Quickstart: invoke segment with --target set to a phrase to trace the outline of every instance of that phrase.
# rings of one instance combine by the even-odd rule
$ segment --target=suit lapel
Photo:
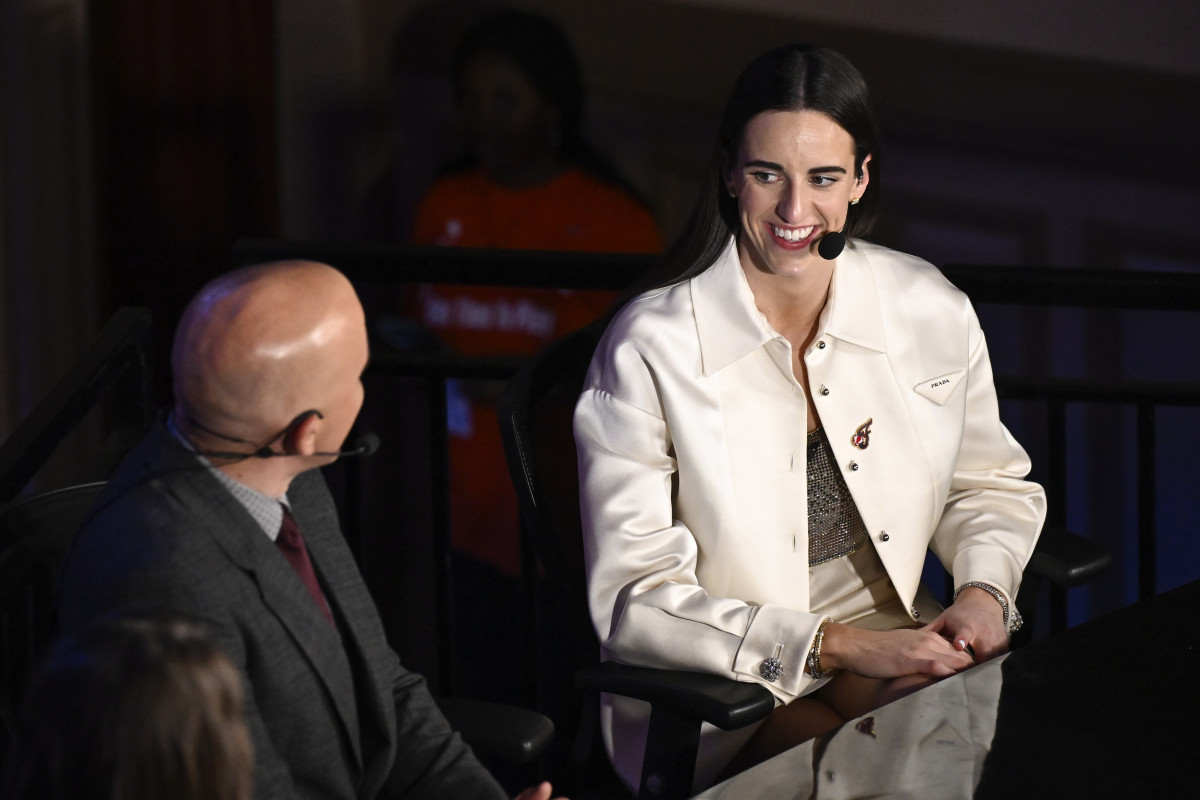
[[[177,456],[191,465],[186,480],[174,481],[172,487],[185,507],[195,509],[197,518],[206,520],[204,527],[231,561],[257,583],[264,604],[288,631],[315,673],[319,676],[331,698],[360,767],[362,761],[358,714],[352,671],[340,637],[314,605],[312,597],[294,570],[250,515],[207,469],[196,469],[194,457],[166,431],[167,446],[178,450]],[[306,541],[309,535],[305,525],[316,525],[310,517],[303,518],[297,513],[297,520]],[[329,591],[326,595],[332,606],[336,604],[336,591]],[[316,540],[323,538],[318,531],[314,531]],[[319,560],[310,552],[315,565]]]
[[[386,662],[386,642],[378,622],[378,613],[358,573],[358,568],[343,537],[332,499],[318,471],[314,470],[297,477],[289,494],[295,516],[305,534],[311,558],[323,586],[341,634],[341,650],[354,671],[359,706],[358,730],[364,789],[381,784],[391,763],[387,754],[394,752],[395,710],[391,681],[393,676],[381,672],[376,665]]]
[[[264,536],[265,550],[256,560],[252,569],[262,592],[263,601],[292,635],[298,647],[321,679],[334,702],[360,768],[362,763],[359,721],[353,674],[339,630],[335,630],[316,606],[311,595],[291,566]],[[319,556],[307,542],[306,521],[298,517],[297,521],[315,568],[324,586],[328,585],[319,566]],[[345,625],[337,611],[335,593],[326,588],[326,597],[340,625]]]

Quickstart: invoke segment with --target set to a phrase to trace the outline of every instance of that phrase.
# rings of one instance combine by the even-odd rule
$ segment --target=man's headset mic
[[[358,437],[352,448],[338,451],[320,451],[309,454],[275,451],[270,444],[292,434],[295,429],[307,419],[314,415],[323,419],[323,415],[319,410],[311,409],[300,414],[279,434],[274,437],[267,443],[250,452],[196,450],[197,454],[210,458],[236,459],[285,457],[307,455],[311,456],[358,457],[369,457],[378,450],[380,443],[378,435],[374,433],[366,433]],[[215,437],[242,444],[253,445],[250,441],[222,434],[207,427],[189,415],[187,419],[190,424]]]
[[[351,449],[334,452],[321,452],[310,454],[314,456],[361,457],[369,457],[378,450],[380,443],[379,436],[372,432],[359,436]],[[172,468],[149,473],[116,494],[106,498],[104,502],[92,508],[81,525],[85,525],[127,493],[142,485],[179,470],[179,468]],[[271,450],[268,443],[251,452],[219,451],[192,451],[199,455],[212,458],[242,459],[251,458],[266,458],[302,455],[298,453],[279,452]],[[249,444],[253,443],[218,433],[200,423],[189,415],[187,419],[190,424],[216,437],[240,443]],[[276,441],[283,436],[289,434],[301,421],[314,414],[323,417],[318,410],[310,410],[301,414],[279,435],[271,441]],[[207,468],[197,461],[190,469],[202,470]]]
[[[373,433],[365,433],[357,438],[354,446],[349,449],[338,451],[320,451],[308,454],[276,451],[266,445],[251,453],[228,451],[195,451],[200,455],[210,458],[223,458],[230,459],[286,457],[297,456],[335,456],[340,458],[351,457],[368,457],[372,455],[378,450],[380,443],[379,435]]]

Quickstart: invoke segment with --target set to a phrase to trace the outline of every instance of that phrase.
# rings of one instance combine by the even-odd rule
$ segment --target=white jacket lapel
[[[930,488],[933,484],[930,468],[901,393],[913,389],[896,385],[885,336],[879,298],[870,264],[857,252],[849,249],[838,260],[822,332],[806,355],[810,385],[828,440],[874,544],[906,605],[911,605],[922,573],[925,546],[936,513]],[[907,546],[908,542],[920,540],[922,547]]]

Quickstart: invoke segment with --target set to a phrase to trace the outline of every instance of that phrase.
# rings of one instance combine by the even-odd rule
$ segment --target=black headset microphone
[[[356,457],[370,457],[377,451],[380,445],[380,437],[371,431],[358,437],[352,449],[333,452],[319,452],[311,454],[317,456]],[[256,453],[256,457],[269,457],[301,454],[283,453],[271,451],[269,456]]]
[[[372,455],[378,450],[380,443],[379,435],[372,433],[367,433],[359,436],[352,448],[338,451],[321,451],[310,453],[286,452],[275,451],[268,445],[251,452],[219,451],[197,451],[198,454],[210,458],[236,459],[285,457],[298,456],[332,456],[340,458],[349,457],[368,457]]]
[[[267,443],[250,452],[224,451],[196,451],[198,455],[210,458],[237,459],[256,458],[264,459],[276,457],[297,456],[369,457],[378,450],[380,443],[378,435],[372,432],[360,435],[351,449],[336,451],[320,451],[312,453],[284,452],[273,450],[270,445],[279,439],[293,435],[297,428],[307,419],[314,416],[324,420],[324,415],[318,409],[309,409],[299,414],[279,433]],[[185,417],[189,424],[214,437],[241,444],[253,446],[253,442],[213,430],[189,414]]]
[[[827,232],[819,241],[817,245],[817,252],[824,260],[834,260],[840,255],[844,248],[846,243],[846,238],[842,232]]]
[[[314,456],[333,456],[341,458],[348,457],[370,457],[379,449],[380,439],[376,433],[365,433],[357,438],[353,447],[347,450],[333,451],[334,452],[322,451],[309,454],[278,452],[265,447],[253,453],[253,457],[262,458],[309,455]]]
[[[322,452],[307,454],[312,456],[369,457],[379,449],[380,441],[378,434],[370,432],[359,436],[351,449],[334,452]],[[150,472],[106,499],[104,503],[96,506],[90,511],[82,524],[86,524],[100,513],[106,509],[127,493],[144,484],[178,470],[178,468],[172,468]],[[255,451],[249,452],[221,451],[194,451],[196,454],[210,458],[242,459],[251,458],[264,458],[305,455],[300,453],[277,452],[270,449],[269,445],[264,445]],[[206,469],[199,462],[195,462],[192,469]],[[193,424],[199,425],[194,420],[190,420]]]
[[[337,454],[340,457],[348,457],[353,456],[370,457],[377,451],[380,445],[380,437],[371,431],[360,436],[356,440],[355,445],[350,451],[343,451]]]

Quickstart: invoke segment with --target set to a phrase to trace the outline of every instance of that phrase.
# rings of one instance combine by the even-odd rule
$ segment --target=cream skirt
[[[810,568],[810,611],[815,614],[823,614],[838,622],[869,630],[891,630],[899,628],[915,628],[933,621],[942,610],[940,604],[922,584],[913,603],[919,612],[919,622],[914,622],[902,604],[874,547],[869,542],[854,553]]]

